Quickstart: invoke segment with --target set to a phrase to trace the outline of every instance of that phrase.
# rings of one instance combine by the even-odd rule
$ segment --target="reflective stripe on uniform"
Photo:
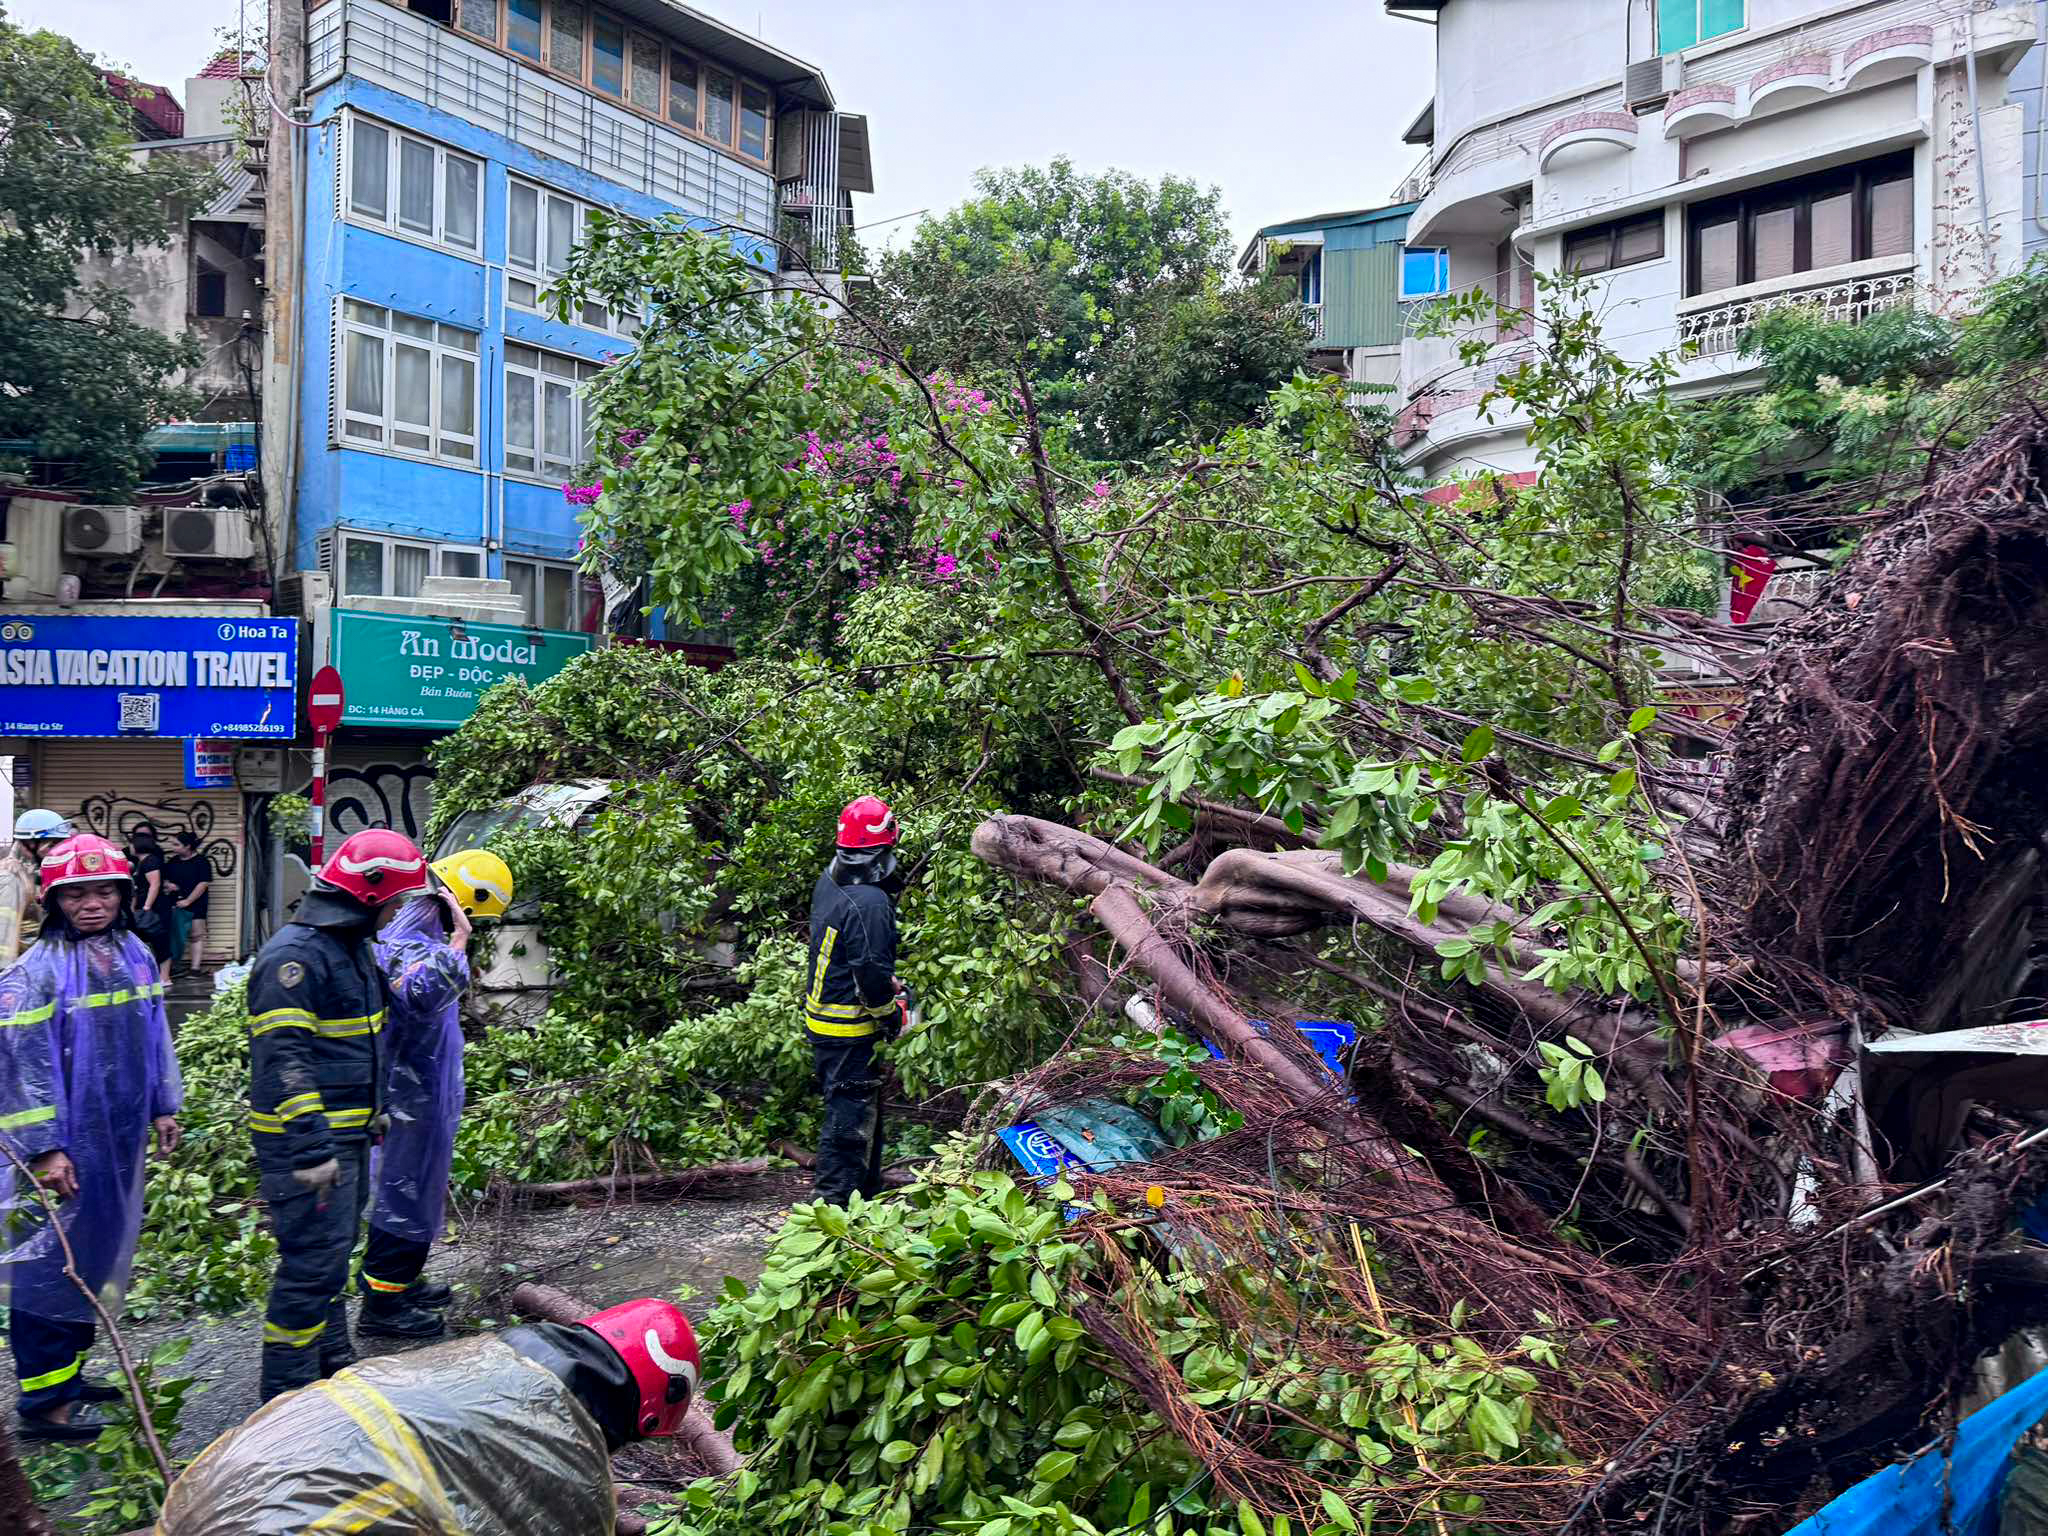
[[[281,1103],[274,1112],[251,1111],[250,1122],[253,1129],[273,1133],[281,1133],[289,1122],[305,1115],[319,1113],[323,1110],[321,1095],[315,1090],[292,1096]]]
[[[838,1038],[858,1038],[871,1036],[877,1031],[873,1020],[863,1020],[855,1022],[844,1022],[814,1019],[806,1016],[806,1027],[811,1033],[822,1036]]]
[[[80,1006],[91,1008],[109,1006],[141,1000],[153,999],[162,995],[165,987],[160,983],[147,984],[132,990],[127,989],[86,995],[78,1000]]]
[[[361,1278],[372,1290],[386,1294],[402,1293],[409,1288],[409,1282],[391,1282],[378,1279],[364,1270]]]
[[[429,1455],[413,1429],[382,1394],[354,1376],[346,1375],[317,1383],[315,1388],[342,1409],[363,1431],[400,1486],[411,1491],[417,1515],[433,1522],[433,1527],[447,1536],[463,1536],[465,1528],[448,1500],[446,1491]]]
[[[353,1495],[305,1528],[308,1534],[323,1532],[359,1533],[391,1515],[411,1512],[417,1497],[390,1478]]]
[[[80,1352],[74,1360],[66,1365],[38,1376],[22,1378],[19,1383],[22,1393],[31,1393],[57,1386],[76,1377],[80,1372],[87,1357],[87,1352]]]
[[[250,1020],[250,1032],[252,1036],[259,1035],[281,1028],[302,1028],[310,1031],[316,1029],[317,1019],[309,1010],[295,1008],[280,1008],[253,1015]]]
[[[55,1009],[55,1002],[37,1008],[21,1011],[0,1019],[0,1028],[12,1028],[25,1027],[47,1020],[53,1016]]]
[[[368,1107],[329,1110],[325,1111],[330,1126],[335,1129],[359,1129],[367,1126],[374,1113],[373,1109]]]
[[[266,1320],[263,1330],[263,1343],[268,1344],[280,1344],[295,1348],[302,1348],[315,1342],[327,1326],[325,1318],[321,1322],[304,1329],[288,1329]]]
[[[827,926],[814,963],[813,981],[806,1003],[807,1009],[821,1006],[822,991],[838,933],[836,928]]]
[[[11,1130],[54,1120],[57,1112],[55,1106],[43,1106],[36,1108],[0,1116],[0,1130]]]
[[[326,1038],[349,1038],[379,1033],[386,1016],[384,1009],[370,1015],[345,1018],[324,1018],[300,1008],[280,1008],[252,1016],[249,1027],[252,1037],[283,1028],[303,1029]]]

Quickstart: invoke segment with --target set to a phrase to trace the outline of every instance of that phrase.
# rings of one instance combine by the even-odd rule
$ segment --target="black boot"
[[[445,1331],[445,1320],[440,1313],[424,1307],[412,1305],[403,1292],[388,1301],[380,1297],[366,1298],[359,1309],[356,1325],[357,1335],[412,1340],[423,1340],[441,1337]]]
[[[294,1347],[286,1344],[266,1343],[262,1351],[259,1384],[259,1402],[266,1403],[278,1396],[310,1385],[320,1378],[321,1354],[315,1346]]]
[[[345,1298],[336,1298],[330,1305],[325,1329],[320,1338],[319,1373],[322,1379],[330,1378],[357,1362],[358,1358],[350,1335]]]
[[[430,1309],[444,1309],[452,1304],[453,1295],[452,1287],[445,1282],[429,1280],[423,1277],[416,1280],[402,1292],[399,1299],[407,1306]]]
[[[47,1417],[20,1415],[17,1422],[17,1438],[25,1442],[88,1443],[96,1440],[109,1426],[108,1421],[80,1405],[74,1408],[68,1420],[61,1422]]]

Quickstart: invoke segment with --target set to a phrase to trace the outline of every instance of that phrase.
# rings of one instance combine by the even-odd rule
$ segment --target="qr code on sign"
[[[128,694],[118,694],[119,712],[119,729],[123,731],[154,732],[158,729],[160,716],[160,694]]]

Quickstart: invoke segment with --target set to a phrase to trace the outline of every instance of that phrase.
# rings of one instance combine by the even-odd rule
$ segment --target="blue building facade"
[[[463,0],[437,18],[378,0],[331,0],[309,17],[305,146],[293,552],[298,569],[329,573],[336,599],[415,596],[428,576],[509,580],[535,627],[580,630],[596,623],[595,593],[574,574],[581,530],[562,488],[591,457],[581,388],[608,357],[632,347],[636,320],[590,307],[571,325],[544,314],[546,290],[593,210],[646,218],[677,215],[731,239],[766,274],[773,273],[784,205],[801,188],[799,216],[844,224],[865,167],[865,122],[837,113],[816,70],[660,0],[632,0],[631,15],[560,0]]]

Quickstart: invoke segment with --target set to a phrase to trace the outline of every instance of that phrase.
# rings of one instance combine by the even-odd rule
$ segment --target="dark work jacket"
[[[375,915],[345,894],[316,888],[306,895],[295,918],[265,943],[253,963],[248,992],[251,1040],[251,1130],[259,1167],[269,1173],[314,1167],[335,1155],[338,1147],[367,1139],[378,1108],[382,1074],[380,1046],[386,1008],[386,985],[370,951]]]
[[[896,1013],[894,985],[896,930],[894,903],[876,884],[837,884],[829,866],[814,888],[810,920],[810,945],[805,1010],[806,1027],[813,1036],[831,1038],[862,1038],[874,1035],[877,1022]]]

